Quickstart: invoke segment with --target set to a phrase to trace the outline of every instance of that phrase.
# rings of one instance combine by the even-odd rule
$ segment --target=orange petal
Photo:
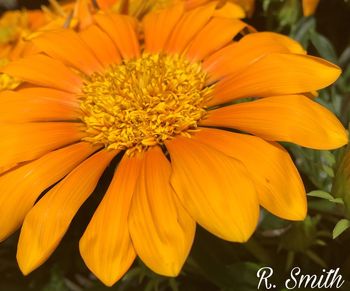
[[[226,2],[223,6],[215,11],[214,16],[217,17],[222,17],[236,19],[245,18],[246,16],[246,14],[244,10],[240,5],[230,2]]]
[[[0,151],[7,154],[0,155],[0,170],[2,167],[6,167],[22,162],[32,160],[38,158],[52,150],[56,149],[74,142],[80,139],[84,135],[80,131],[80,124],[76,123],[50,122],[46,123],[35,123],[13,124],[0,124],[0,134],[1,138],[0,145]]]
[[[181,3],[163,10],[156,10],[146,15],[143,21],[143,24],[145,36],[145,49],[147,52],[156,53],[162,51],[172,31],[184,12],[184,5],[181,1]]]
[[[219,151],[192,139],[181,137],[177,137],[173,140],[165,144],[169,151],[171,158],[172,170],[171,183],[177,195],[192,217],[201,225],[209,231],[219,237],[230,241],[243,242],[249,239],[255,229],[258,219],[259,214],[258,199],[254,186],[245,168],[240,161],[227,156]]]
[[[80,37],[85,43],[93,52],[95,56],[105,67],[112,64],[116,64],[120,63],[121,59],[117,48],[109,37],[99,28],[95,25],[92,25],[85,29],[80,32]]]
[[[90,49],[85,44],[81,39],[77,33],[72,30],[66,29],[61,29],[63,30],[51,31],[44,33],[40,34],[40,36],[32,40],[35,46],[48,55],[55,59],[58,59],[67,64],[75,68],[88,75],[94,72],[102,69],[102,67]]]
[[[339,77],[341,70],[336,66],[322,59],[305,55],[273,53],[265,56],[256,62],[246,68],[239,73],[227,77],[218,83],[214,89],[214,97],[209,105],[224,103],[235,99],[249,97],[265,97],[277,95],[292,94],[302,93],[321,89],[333,83]]]
[[[2,68],[2,72],[3,72],[27,82],[42,86],[50,87],[63,90],[69,92],[76,93],[80,92],[80,88],[82,84],[82,81],[79,76],[74,73],[61,62],[40,54],[38,54],[14,61],[8,64],[6,67]]]
[[[78,117],[77,110],[79,106],[77,100],[74,100],[74,96],[66,92],[52,89],[42,88],[36,88],[34,89],[23,89],[16,91],[5,91],[0,94],[0,122],[11,122],[15,123],[20,122],[47,121],[51,121],[76,120]]]
[[[43,191],[61,179],[72,170],[97,149],[88,143],[78,143],[52,152],[47,154],[41,158],[4,174],[0,178],[0,241],[6,238],[20,226],[23,221],[25,216],[32,207],[39,196]]]
[[[167,43],[165,48],[168,52],[175,53],[179,53],[183,52],[188,44],[195,36],[205,25],[210,19],[213,15],[215,9],[216,3],[210,3],[210,4],[196,8],[196,9],[186,12],[178,22],[173,31]]]
[[[260,44],[272,45],[274,43],[281,45],[283,45],[287,50],[288,48],[288,52],[296,54],[306,54],[305,50],[300,43],[289,37],[285,35],[277,33],[271,32],[257,32],[259,33],[255,33],[249,34],[245,36],[245,40],[253,43],[258,40]]]
[[[258,193],[260,204],[272,213],[282,218],[292,220],[302,220],[305,218],[307,209],[305,190],[301,179],[298,172],[286,150],[274,143],[269,143],[257,137],[229,132],[222,130],[202,128],[200,131],[195,133],[194,138],[220,151],[229,156],[241,161],[247,169]]]
[[[231,42],[234,37],[242,30],[247,26],[244,22],[235,19],[221,18],[215,18],[211,19],[197,35],[191,43],[188,48],[187,55],[192,60],[196,61],[204,59],[205,57],[221,48],[225,45]]]
[[[28,84],[25,84],[29,86],[23,86],[23,84],[22,83],[21,87],[16,90],[19,94],[27,96],[34,99],[36,98],[40,98],[45,97],[55,100],[59,100],[65,103],[69,103],[76,108],[76,104],[78,104],[78,99],[76,94],[67,92],[65,91],[55,89],[42,87],[33,87]]]
[[[105,10],[113,6],[116,2],[115,0],[96,0],[97,3],[99,8],[103,10]]]
[[[344,145],[348,142],[346,131],[338,119],[328,110],[319,104],[301,95],[286,95],[266,98],[255,101],[237,104],[210,111],[208,118],[201,122],[202,125],[216,126],[233,128],[248,132],[263,138],[267,140],[292,142],[307,147],[318,149],[332,149],[340,147]]]
[[[75,4],[73,17],[78,21],[80,31],[81,30],[83,30],[90,26],[93,22],[93,18],[91,12],[93,8],[92,5],[92,1],[88,0],[77,0]]]
[[[119,165],[111,183],[102,201],[97,209],[84,234],[80,241],[80,251],[85,262],[89,268],[102,282],[108,286],[112,285],[121,278],[131,265],[135,258],[136,254],[130,238],[127,222],[131,201],[141,164],[141,160],[138,156],[132,157],[124,156]]]
[[[193,242],[195,230],[195,223],[183,208],[170,184],[171,166],[159,147],[154,147],[145,153],[138,183],[136,185],[135,191],[129,216],[129,226],[133,244],[138,255],[146,265],[156,273],[169,276],[174,276],[178,275],[187,257]]]
[[[114,14],[107,15],[101,14],[97,14],[95,17],[96,22],[101,28],[105,32],[109,35],[116,46],[119,50],[122,57],[128,59],[140,56],[140,49],[136,33],[135,21],[132,17],[125,15],[112,15]]]
[[[190,10],[198,7],[199,6],[209,3],[212,0],[185,0],[186,8],[186,10]]]
[[[102,150],[86,160],[77,167],[58,184],[47,193],[40,200],[30,211],[25,218],[21,231],[18,244],[17,254],[17,258],[20,269],[25,274],[29,273],[46,261],[58,245],[68,228],[75,214],[81,206],[93,191],[97,184],[99,179],[103,172],[117,152],[113,151]]]
[[[255,0],[233,0],[236,4],[240,6],[246,11],[247,15],[247,17],[251,17],[253,15],[255,8]]]
[[[280,34],[269,32],[259,32],[255,33],[251,33],[243,37],[239,42],[233,43],[214,54],[204,61],[203,66],[210,74],[210,82],[220,79],[225,76],[238,73],[254,62],[255,62],[267,54],[274,53],[286,53],[290,52],[300,54],[305,54],[304,50],[300,44],[288,37]]]
[[[319,0],[302,0],[303,13],[305,17],[306,17],[310,16],[314,14],[319,3]]]
[[[8,59],[12,61],[30,55],[39,53],[39,52],[35,46],[30,42],[26,39],[22,38],[23,39],[19,39],[15,45],[13,46],[11,50],[7,56]]]

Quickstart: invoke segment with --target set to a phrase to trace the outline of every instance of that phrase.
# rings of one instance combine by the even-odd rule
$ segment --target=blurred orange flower
[[[223,0],[219,1],[207,0],[152,0],[148,1],[136,0],[97,0],[97,3],[103,10],[111,8],[114,11],[131,15],[136,17],[141,18],[147,13],[151,11],[163,8],[183,2],[185,3],[187,9],[192,9],[204,4],[207,4],[211,2],[216,2],[219,7],[225,6],[225,11],[226,15],[235,18],[243,18],[248,15],[250,17],[254,10],[254,0]]]
[[[28,11],[26,10],[20,11],[9,11],[5,13],[0,19],[0,58],[7,58],[11,59],[16,57],[19,53],[20,55],[21,47],[20,49],[22,39],[29,35],[45,23],[45,19],[43,14],[40,10]]]
[[[22,10],[24,11],[10,11],[3,14],[0,18],[0,67],[6,65],[11,59],[15,59],[19,56],[23,54],[26,49],[24,43],[24,39],[44,23],[44,18],[42,12],[37,10],[31,11]],[[19,81],[5,74],[0,74],[0,91],[8,89],[14,89],[19,85]]]
[[[45,7],[41,10],[21,10],[9,11],[3,14],[0,18],[0,68],[11,61],[29,54],[35,53],[35,48],[28,40],[36,35],[41,31],[57,29],[58,28],[62,28],[69,18],[69,14],[73,11],[74,5],[68,4],[61,6],[54,0],[52,0],[50,7]],[[5,74],[0,74],[0,92],[6,90],[16,88],[20,83],[19,81]],[[71,19],[70,23],[75,23],[77,22]]]
[[[306,17],[314,14],[316,10],[319,3],[319,0],[302,0],[303,12],[304,16]]]

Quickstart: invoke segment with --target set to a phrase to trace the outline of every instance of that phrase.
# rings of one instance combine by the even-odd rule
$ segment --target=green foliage
[[[317,197],[328,200],[329,201],[335,203],[344,204],[344,202],[342,198],[337,198],[333,197],[330,193],[324,191],[318,190],[314,190],[307,194],[309,196],[313,197]]]
[[[333,231],[333,238],[337,238],[340,235],[347,229],[350,227],[350,220],[346,219],[341,219],[336,225]]]

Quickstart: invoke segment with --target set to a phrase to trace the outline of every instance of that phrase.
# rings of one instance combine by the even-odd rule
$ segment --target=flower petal
[[[60,121],[77,120],[78,118],[77,110],[78,106],[78,102],[73,95],[66,92],[53,89],[43,88],[27,88],[16,91],[5,91],[0,94],[0,122],[11,122],[15,123],[39,121]]]
[[[111,7],[115,4],[116,1],[114,0],[96,0],[96,4],[97,3],[99,8],[103,10],[105,10]]]
[[[88,75],[96,71],[99,71],[103,68],[92,52],[85,44],[81,39],[77,33],[72,30],[66,29],[61,29],[63,30],[51,31],[44,33],[40,34],[40,36],[36,37],[32,41],[37,48],[51,57],[59,60],[75,68]]]
[[[86,264],[93,273],[103,282],[108,286],[112,285],[121,278],[131,265],[135,258],[136,254],[130,238],[127,222],[131,201],[141,164],[141,160],[138,156],[132,157],[124,156],[118,167],[111,183],[102,201],[96,211],[80,241],[80,251]]]
[[[245,23],[236,19],[220,18],[216,17],[211,19],[197,35],[194,39],[190,44],[187,53],[186,53],[189,58],[194,61],[198,61],[203,59],[210,54],[211,54],[221,48],[225,45],[231,42],[234,37],[242,30],[246,27]]]
[[[312,16],[310,15],[314,14],[319,3],[319,0],[302,0],[303,13],[305,17]]]
[[[258,219],[259,211],[257,195],[253,184],[246,170],[240,161],[227,156],[220,152],[199,142],[188,138],[181,137],[177,137],[165,144],[170,153],[172,168],[171,184],[182,203],[197,222],[209,231],[219,237],[230,241],[243,242],[249,238],[255,229]]]
[[[81,78],[68,68],[61,62],[40,54],[32,55],[9,63],[6,67],[2,68],[3,72],[27,82],[42,86],[55,88],[69,92],[76,93],[80,92],[80,88],[82,84]]]
[[[292,142],[307,147],[318,149],[332,149],[340,147],[344,145],[348,142],[346,131],[338,119],[328,110],[319,104],[301,95],[286,95],[266,98],[255,101],[237,104],[210,111],[208,118],[202,121],[201,125],[217,126],[237,129],[254,134],[267,140]]]
[[[85,29],[80,32],[80,37],[85,43],[93,52],[96,57],[105,67],[112,64],[116,64],[120,63],[121,59],[117,48],[107,34],[105,33],[99,28],[96,25],[92,25]]]
[[[76,123],[50,122],[45,123],[35,123],[13,124],[0,124],[0,136],[2,137],[0,143],[0,150],[3,153],[0,157],[0,168],[26,161],[32,160],[40,157],[48,152],[77,141],[83,137],[83,134],[80,130],[80,124]]]
[[[75,3],[74,9],[73,18],[77,20],[79,26],[79,30],[83,30],[90,26],[93,22],[93,18],[91,13],[93,4],[91,1],[87,0],[76,0]]]
[[[180,19],[184,12],[184,3],[181,2],[177,5],[168,8],[163,10],[156,10],[146,15],[143,21],[143,24],[145,36],[145,51],[152,53],[157,53],[162,51],[173,29]]]
[[[183,208],[170,185],[169,181],[171,170],[170,164],[159,148],[156,147],[149,150],[145,153],[138,183],[136,185],[135,191],[129,216],[129,226],[133,244],[138,255],[147,266],[157,273],[169,276],[176,276],[180,272],[181,268],[187,257],[193,241],[195,230],[195,223]]]
[[[230,2],[226,2],[221,8],[216,9],[216,10],[214,14],[215,17],[223,17],[227,18],[236,19],[245,18],[246,16],[246,14],[244,10],[240,5]]]
[[[86,160],[76,168],[58,184],[47,193],[39,201],[30,211],[25,218],[21,231],[18,244],[17,255],[18,264],[23,273],[27,274],[42,264],[52,253],[56,248],[67,230],[71,221],[78,210],[93,191],[100,177],[105,169],[117,152],[112,151],[102,150]]]
[[[39,196],[44,190],[58,181],[71,171],[81,162],[95,151],[97,148],[92,146],[88,143],[81,142],[49,153],[41,158],[6,173],[0,177],[0,242],[7,237],[18,228],[23,221],[25,216],[32,207]]]
[[[282,218],[292,220],[302,220],[305,218],[307,209],[306,202],[306,193],[302,181],[296,168],[287,151],[275,143],[269,143],[257,137],[229,132],[222,130],[202,128],[194,136],[195,139],[224,153],[229,156],[241,161],[247,169],[253,181],[259,197],[260,204],[272,213]]]
[[[260,44],[272,45],[273,43],[282,45],[289,50],[288,51],[288,52],[296,54],[303,54],[305,55],[307,53],[301,44],[290,37],[279,33],[264,31],[266,32],[260,32],[246,35],[244,39],[248,42],[253,43],[258,40]]]
[[[216,104],[225,103],[231,100],[248,97],[265,97],[278,95],[303,93],[321,89],[333,83],[339,77],[341,70],[336,66],[326,61],[319,58],[297,54],[290,54],[274,53],[266,55],[256,62],[246,68],[238,74],[231,75],[219,82],[214,89],[214,99],[210,104]]]
[[[186,6],[186,10],[190,10],[199,7],[197,6],[201,6],[210,2],[212,0],[186,0],[185,2]]]
[[[182,53],[185,49],[188,44],[194,37],[205,25],[210,19],[215,11],[216,3],[210,3],[210,4],[203,6],[197,8],[190,11],[186,12],[178,22],[173,31],[167,43],[165,48],[167,52],[174,53]]]
[[[140,56],[140,49],[136,34],[135,27],[135,21],[132,17],[125,15],[116,15],[110,14],[108,15],[98,14],[94,17],[97,23],[106,34],[110,36],[112,40],[118,49],[122,57],[126,59],[129,59]]]
[[[284,35],[270,32],[259,32],[255,33],[251,33],[245,36],[238,42],[232,44],[211,55],[209,58],[204,61],[203,65],[204,69],[208,71],[210,75],[209,83],[221,79],[222,77],[240,72],[249,65],[258,60],[266,54],[275,53],[285,53],[289,52],[299,54],[305,54],[304,50],[300,44],[292,39]]]

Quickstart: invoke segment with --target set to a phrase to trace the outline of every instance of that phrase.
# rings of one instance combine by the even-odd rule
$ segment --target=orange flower
[[[237,18],[251,17],[254,11],[255,5],[255,0],[221,0],[219,1],[214,1],[217,2],[219,6],[227,5],[227,13],[230,9],[231,11],[231,15],[236,15]],[[187,4],[188,7],[196,7],[207,3],[214,2],[213,0],[185,0]]]
[[[28,49],[24,44],[24,39],[43,24],[43,16],[41,12],[36,10],[30,11],[22,10],[24,11],[10,11],[5,13],[0,19],[0,67],[1,67],[8,63],[11,59],[15,59],[24,53]],[[8,89],[14,89],[19,85],[19,81],[5,74],[0,74],[0,91]]]
[[[220,1],[206,0],[152,0],[148,1],[134,0],[96,0],[96,2],[89,0],[78,0],[74,3],[68,4],[64,6],[65,10],[71,12],[71,17],[68,17],[67,13],[62,15],[66,15],[67,22],[71,24],[70,27],[80,30],[84,29],[93,23],[93,15],[101,11],[108,11],[112,13],[125,14],[136,17],[141,20],[149,12],[158,10],[178,4],[185,4],[185,10],[190,10],[202,5],[215,2],[218,9],[217,16],[220,16],[230,18],[243,18],[249,15],[250,17],[254,9],[254,1],[250,0],[224,0]],[[56,22],[51,22],[48,26],[48,28],[52,28],[52,24]]]
[[[35,49],[31,43],[27,41],[42,31],[62,28],[69,17],[70,12],[74,9],[74,5],[69,4],[62,7],[54,0],[50,0],[51,6],[49,7],[43,7],[43,11],[39,10],[19,10],[6,12],[0,19],[0,68],[12,60],[14,60],[29,54],[35,53]],[[16,88],[20,83],[19,81],[5,74],[0,74],[0,92],[6,90]],[[76,24],[77,20],[70,22]]]
[[[134,16],[138,18],[142,18],[148,12],[171,6],[179,3],[184,2],[186,6],[186,9],[192,9],[207,3],[214,2],[220,7],[225,6],[225,9],[221,12],[231,17],[236,18],[244,18],[246,15],[251,16],[254,10],[254,0],[223,0],[219,1],[207,0],[152,0],[148,1],[138,0],[96,0],[99,7],[104,10],[111,9],[116,12],[121,13],[128,14]]]
[[[16,57],[19,53],[22,39],[29,35],[38,28],[44,24],[44,18],[42,12],[37,10],[29,11],[24,10],[22,11],[10,11],[5,13],[0,19],[0,58],[7,58],[11,59]]]
[[[17,259],[23,273],[27,274],[42,264],[53,252],[64,235],[77,211],[94,190],[104,170],[117,155],[121,159],[110,185],[80,241],[80,252],[89,269],[107,285],[112,285],[127,271],[137,255],[156,273],[169,276],[178,275],[191,247],[197,223],[215,235],[228,241],[245,242],[256,229],[260,205],[277,216],[292,220],[302,220],[306,213],[306,197],[301,179],[288,153],[276,141],[284,141],[318,149],[333,149],[348,143],[345,129],[332,113],[302,94],[330,85],[340,74],[339,68],[321,59],[305,55],[299,44],[282,35],[264,32],[245,35],[238,43],[231,40],[247,26],[239,20],[223,18],[215,3],[185,12],[183,4],[148,14],[143,21],[143,34],[139,35],[135,20],[130,16],[100,13],[94,16],[94,24],[79,32],[64,30],[42,34],[32,42],[43,52],[10,63],[3,71],[30,84],[17,91],[2,92],[0,100],[1,143],[0,165],[5,172],[0,178],[0,240],[4,239],[23,224],[18,245]],[[56,183],[53,187],[35,204],[41,193]],[[251,97],[257,100],[235,103]]]
[[[302,0],[303,12],[303,13],[305,17],[313,15],[315,12],[319,3],[319,0]]]

